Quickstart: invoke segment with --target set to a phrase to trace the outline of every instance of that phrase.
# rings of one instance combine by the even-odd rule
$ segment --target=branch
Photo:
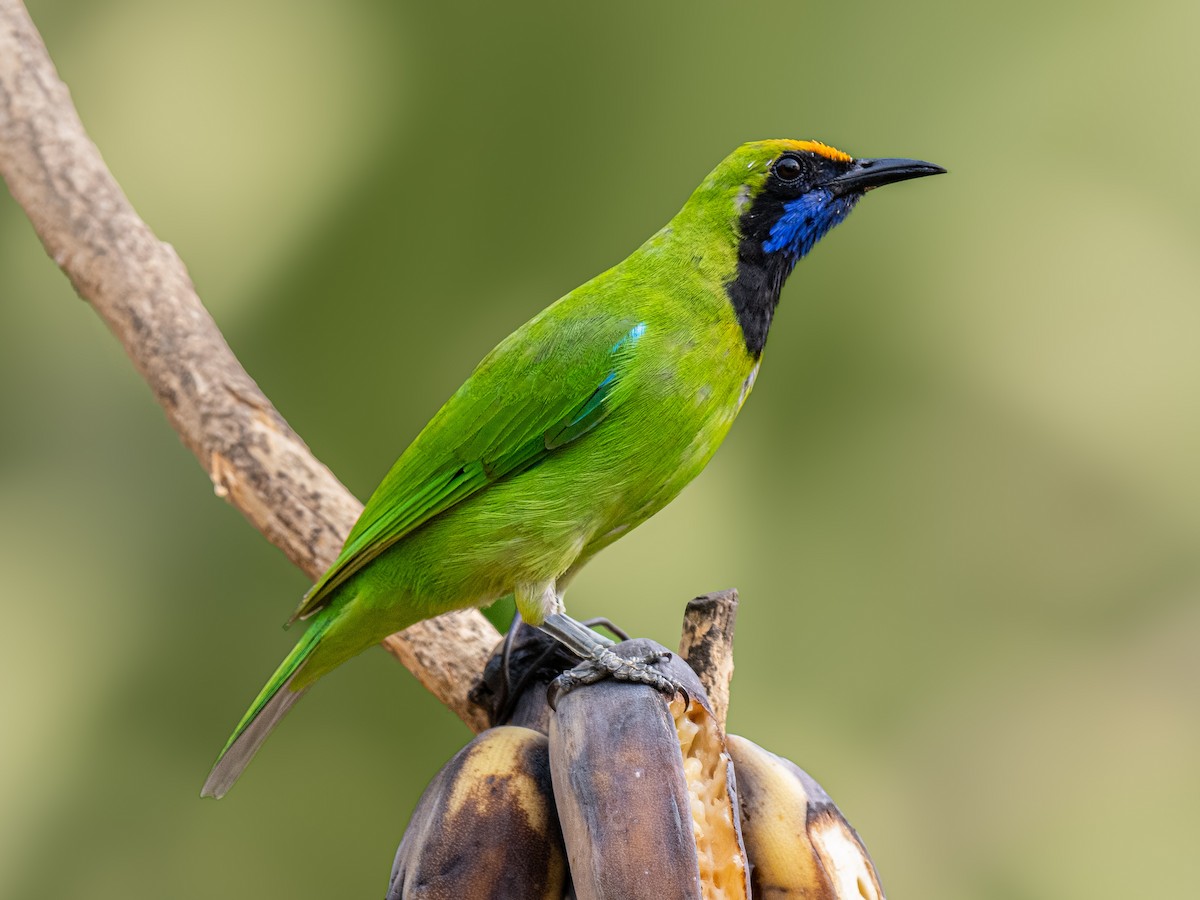
[[[218,496],[224,497],[311,578],[332,564],[362,507],[328,469],[318,461],[239,364],[197,294],[175,249],[158,239],[132,208],[87,133],[21,0],[0,0],[0,174],[30,219],[47,252],[120,341],[182,439],[208,473]],[[470,609],[425,622],[386,639],[383,644],[443,702],[476,731],[486,726],[482,712],[466,696],[499,636],[479,612]]]

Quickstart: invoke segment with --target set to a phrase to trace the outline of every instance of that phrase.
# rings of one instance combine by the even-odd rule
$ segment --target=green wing
[[[575,319],[558,303],[514,333],[493,350],[411,444],[371,496],[337,560],[308,593],[291,621],[312,615],[326,605],[335,589],[379,554],[436,515],[495,482],[534,466],[549,454],[590,432],[609,414],[626,365],[647,326],[635,319],[598,315]]]

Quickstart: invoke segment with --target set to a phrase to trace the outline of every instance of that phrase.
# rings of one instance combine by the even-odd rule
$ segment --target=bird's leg
[[[607,678],[649,685],[666,694],[673,695],[683,690],[679,683],[652,668],[654,664],[670,657],[670,653],[655,653],[641,658],[627,659],[612,651],[613,642],[562,612],[555,612],[548,615],[539,627],[583,660],[581,664],[559,676],[551,685],[548,698],[552,707],[562,695],[580,686],[593,683]]]
[[[597,652],[614,646],[616,643],[562,612],[555,612],[546,616],[540,628],[560,642],[571,652],[582,659],[592,659]]]

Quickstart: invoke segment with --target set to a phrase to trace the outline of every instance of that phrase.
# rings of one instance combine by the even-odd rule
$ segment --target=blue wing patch
[[[639,322],[630,329],[630,331],[616,342],[611,349],[614,353],[619,351],[622,347],[627,345],[631,347],[645,334],[647,326],[645,322]]]

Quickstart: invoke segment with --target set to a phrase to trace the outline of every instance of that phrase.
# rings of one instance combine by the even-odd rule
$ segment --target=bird
[[[645,661],[616,658],[607,639],[566,615],[562,593],[588,560],[664,507],[704,468],[722,442],[755,384],[782,287],[798,262],[875,187],[945,172],[943,167],[912,158],[855,158],[820,141],[779,139],[744,143],[713,169],[669,222],[628,257],[553,303],[500,342],[406,448],[368,500],[337,559],[306,594],[292,620],[307,620],[307,628],[241,719],[203,785],[201,796],[224,796],[279,720],[320,677],[395,631],[439,614],[512,597],[523,621],[546,630],[592,667],[575,684],[607,675],[673,689]]]

